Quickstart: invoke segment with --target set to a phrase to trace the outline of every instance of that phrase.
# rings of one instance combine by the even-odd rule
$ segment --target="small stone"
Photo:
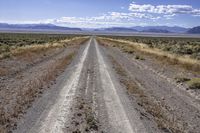
[[[78,126],[79,124],[79,122],[75,122],[75,126]]]
[[[165,98],[163,97],[160,99],[165,100]]]
[[[77,116],[79,116],[79,117],[83,115],[80,113],[78,113]]]

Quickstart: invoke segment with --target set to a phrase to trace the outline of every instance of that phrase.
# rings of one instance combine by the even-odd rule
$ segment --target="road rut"
[[[120,83],[116,76],[108,57],[107,56],[99,45],[93,36],[87,43],[81,47],[79,51],[77,56],[72,63],[61,76],[57,80],[57,84],[55,85],[39,99],[35,103],[27,112],[23,119],[18,123],[18,128],[13,132],[20,133],[51,133],[74,132],[95,132],[124,133],[141,133],[152,132],[156,129],[144,127],[143,121],[140,119],[140,115],[131,102],[127,94],[126,90]]]

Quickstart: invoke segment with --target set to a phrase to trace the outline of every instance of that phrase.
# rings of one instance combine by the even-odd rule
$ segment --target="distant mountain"
[[[174,27],[164,26],[143,26],[145,27],[140,26],[136,26],[131,28],[138,30],[139,31],[147,31],[152,29],[157,30],[163,30],[164,32],[164,30],[174,33],[184,33],[188,31],[190,29],[187,28],[175,26]]]
[[[0,23],[0,30],[31,30],[54,30],[54,31],[58,30],[64,31],[62,30],[71,31],[88,31],[109,32],[144,32],[161,33],[197,33],[195,34],[199,33],[200,25],[199,27],[195,27],[191,29],[182,27],[174,26],[175,27],[163,26],[147,26],[141,27],[143,26],[127,27],[120,27],[102,28],[93,29],[91,28],[86,28],[80,29],[82,28],[76,28],[64,27],[51,24],[14,24]]]
[[[15,30],[19,29],[30,30],[70,30],[81,31],[81,29],[79,28],[74,28],[64,27],[58,26],[51,24],[14,24],[0,23],[0,29],[8,29],[13,30],[11,29]]]
[[[190,29],[188,28],[180,27],[176,26],[172,27],[166,26],[143,26],[145,27],[140,26],[136,26],[134,27],[119,27],[103,28],[93,30],[95,31],[106,31],[121,32],[146,32],[161,33],[185,33]]]
[[[120,27],[112,27],[110,28],[105,28],[99,29],[95,29],[95,31],[106,31],[119,32],[136,32],[138,31],[132,28]]]
[[[161,29],[147,29],[149,30],[144,30],[141,32],[145,32],[158,33],[172,33],[170,31]]]
[[[187,33],[194,34],[200,34],[200,26],[198,26],[193,28],[192,28],[187,31]]]

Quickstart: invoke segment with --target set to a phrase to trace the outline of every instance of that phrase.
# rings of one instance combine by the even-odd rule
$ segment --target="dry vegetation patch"
[[[159,49],[163,51],[180,55],[186,55],[194,59],[195,59],[199,60],[200,58],[200,38],[196,38],[178,37],[153,37],[135,36],[131,37],[131,36],[112,36],[108,37],[111,39],[115,39],[120,40],[126,42],[130,42],[144,45],[144,44],[150,48],[154,48]]]
[[[83,40],[88,38],[86,37],[71,37],[69,38],[65,37],[68,39],[60,38],[56,39],[58,40],[50,41],[49,40],[42,42],[44,43],[34,43],[36,42],[29,44],[20,44],[16,45],[12,44],[13,45],[0,44],[0,59],[9,58],[9,57],[22,55],[22,56],[27,53],[31,52],[35,53],[39,53],[45,51],[49,49],[60,48],[77,44],[78,41],[83,41]],[[64,40],[59,40],[62,39]]]
[[[200,78],[195,78],[191,79],[191,80],[187,82],[190,89],[200,89]]]
[[[192,58],[187,54],[181,54],[170,52],[165,51],[156,47],[151,47],[148,45],[143,43],[133,42],[129,40],[128,41],[124,39],[108,38],[103,37],[104,38],[100,37],[102,38],[99,38],[100,43],[108,46],[117,47],[121,49],[123,51],[129,53],[140,52],[145,55],[150,55],[161,61],[165,63],[169,63],[173,65],[178,65],[188,70],[191,70],[195,72],[196,73],[200,73],[200,60],[199,62],[198,58]],[[199,48],[195,48],[197,47],[196,44],[194,50],[199,49],[193,54],[200,54],[200,46]],[[171,46],[171,49],[173,49],[173,46]],[[193,49],[192,45],[189,47],[192,47]],[[171,45],[173,45],[172,43]],[[132,52],[129,52],[130,51]]]
[[[175,116],[173,114],[173,110],[165,104],[164,101],[157,101],[152,97],[147,94],[143,89],[139,88],[139,87],[135,81],[130,77],[129,77],[127,73],[119,63],[111,56],[110,57],[111,61],[112,59],[113,66],[117,73],[118,74],[120,75],[120,82],[126,87],[129,94],[134,96],[134,100],[135,98],[138,104],[138,105],[145,109],[146,111],[147,112],[152,115],[159,128],[167,132],[184,132],[184,129],[185,131],[187,125],[185,124],[181,121]]]
[[[87,39],[87,37],[75,37],[69,40],[62,40],[62,42],[56,42],[52,44],[41,44],[35,45],[37,44],[18,47],[10,51],[9,56],[11,58],[6,58],[0,59],[0,76],[8,77],[10,74],[10,76],[14,74],[15,75],[20,72],[37,64],[52,58],[52,57],[61,53],[67,48],[78,48],[80,43],[81,44],[84,43]]]
[[[16,128],[16,120],[19,116],[21,114],[25,113],[25,110],[30,107],[35,98],[39,96],[39,95],[43,93],[43,89],[46,87],[48,88],[50,84],[54,84],[55,82],[56,77],[62,72],[71,61],[75,54],[74,52],[70,54],[65,56],[66,57],[61,57],[53,61],[51,61],[51,63],[46,66],[45,70],[37,74],[39,76],[28,79],[23,82],[24,78],[22,78],[22,82],[21,85],[15,86],[18,88],[13,88],[14,92],[8,88],[10,90],[2,90],[1,93],[3,93],[4,91],[5,97],[4,95],[3,103],[0,104],[0,129],[4,128],[6,132],[10,130],[7,129]]]
[[[0,66],[4,66],[2,64],[6,59],[11,65],[5,66],[0,69],[0,76],[5,76],[4,78],[0,77],[0,132],[8,132],[16,128],[16,122],[26,111],[31,105],[34,100],[43,93],[44,89],[48,89],[52,85],[56,83],[56,79],[58,75],[59,75],[64,71],[67,66],[73,59],[76,54],[78,48],[79,48],[80,44],[85,44],[83,43],[89,39],[86,37],[75,37],[68,40],[65,38],[61,41],[52,43],[28,45],[17,47],[9,52],[12,53],[13,58],[1,59],[0,62]],[[17,70],[15,74],[11,73],[11,66],[15,66]],[[23,67],[26,71],[21,71],[22,67],[21,66],[26,66],[29,68]],[[73,47],[67,47],[71,45]],[[9,73],[12,76],[8,76]],[[19,66],[16,64],[20,64]]]

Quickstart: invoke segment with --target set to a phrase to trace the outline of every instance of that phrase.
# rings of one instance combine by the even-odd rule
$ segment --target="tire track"
[[[132,133],[136,133],[143,132],[143,133],[147,132],[144,126],[139,120],[137,117],[137,114],[133,115],[136,116],[135,119],[130,122],[129,118],[126,113],[125,109],[122,104],[118,93],[117,92],[114,84],[108,71],[108,66],[106,65],[104,60],[100,52],[99,47],[96,41],[97,40],[94,40],[97,53],[98,60],[99,64],[100,74],[101,78],[102,86],[104,93],[104,98],[108,114],[109,119],[108,117],[110,123],[112,127],[111,127],[115,132]],[[135,113],[134,111],[131,113]],[[135,123],[132,123],[133,122]]]
[[[69,79],[66,83],[62,90],[60,91],[59,98],[48,113],[44,121],[42,121],[41,125],[37,132],[40,133],[47,133],[45,132],[52,133],[57,133],[57,132],[61,133],[64,131],[62,130],[64,127],[66,119],[67,120],[70,109],[70,106],[72,102],[75,95],[75,92],[77,88],[79,82],[80,76],[83,66],[84,63],[88,53],[88,50],[91,44],[91,38],[85,49],[82,55],[78,64],[75,69],[73,74],[69,77]],[[34,128],[35,127],[31,128],[34,129]],[[35,132],[34,130],[33,132]]]

